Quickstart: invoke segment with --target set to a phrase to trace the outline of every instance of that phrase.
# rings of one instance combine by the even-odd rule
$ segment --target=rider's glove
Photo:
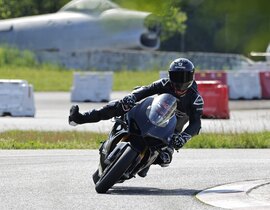
[[[136,102],[136,97],[132,94],[130,94],[126,96],[121,100],[120,99],[121,106],[122,104],[122,108],[124,111],[128,111],[135,106]]]
[[[191,139],[191,135],[190,135],[187,133],[183,132],[180,134],[175,133],[171,135],[170,140],[170,144],[175,148],[173,149],[178,150],[183,147],[186,142],[190,139]]]
[[[79,108],[78,105],[73,105],[70,109],[70,113],[68,121],[70,125],[75,126],[79,124],[82,124],[83,122],[83,115],[79,112]]]

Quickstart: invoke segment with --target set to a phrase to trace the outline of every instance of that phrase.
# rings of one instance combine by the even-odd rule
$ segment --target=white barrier
[[[33,86],[26,81],[24,80],[0,80],[0,114],[1,116],[5,115],[9,115],[19,117],[24,117],[22,116],[30,117],[34,117],[35,113],[34,97],[33,90]]]
[[[160,78],[168,78],[168,71],[160,71],[159,74],[160,74]]]
[[[229,88],[229,98],[232,99],[260,99],[261,97],[261,86],[260,82],[259,73],[258,72],[244,71],[238,71],[240,72],[234,71],[229,71],[231,72],[227,72],[227,80]]]
[[[199,74],[205,74],[204,78],[201,78],[200,75],[196,74],[195,77],[197,81],[204,80],[219,80],[215,77],[213,78],[208,75],[215,74],[221,74],[220,79],[221,83],[227,85],[229,90],[229,99],[253,99],[270,98],[270,85],[268,85],[270,71],[264,71],[258,70],[260,71],[252,71],[248,70],[244,71],[245,70],[233,71],[229,71],[200,71]],[[165,71],[160,71],[160,78],[166,78],[168,73]]]
[[[111,72],[87,72],[83,73],[74,73],[73,88],[72,86],[71,95],[71,101],[74,102],[105,102],[110,101],[110,95],[112,90],[113,78],[113,73]]]

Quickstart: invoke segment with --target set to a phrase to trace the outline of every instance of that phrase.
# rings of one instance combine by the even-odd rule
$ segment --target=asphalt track
[[[105,195],[100,195],[96,193],[91,179],[91,175],[97,167],[99,153],[95,150],[10,150],[0,150],[0,209],[111,209],[167,209],[218,209],[227,207],[231,209],[270,209],[270,153],[269,149],[253,150],[190,150],[186,149],[174,154],[174,159],[169,168],[161,168],[154,165],[145,179],[136,178],[117,185]],[[0,131],[15,129],[27,130],[31,129],[40,130],[89,130],[103,132],[109,131],[112,122],[108,121],[74,127],[70,127],[67,123],[67,116],[71,105],[69,93],[35,93],[35,102],[37,110],[35,118],[0,117]],[[270,101],[230,101],[231,116],[230,120],[214,120],[204,119],[202,132],[229,132],[270,130]],[[80,103],[80,108],[84,111],[104,105],[104,103]],[[121,98],[127,92],[117,92],[112,94],[112,99]],[[240,198],[236,201],[232,200],[228,201],[228,195]],[[228,203],[237,203],[233,207]]]
[[[229,150],[216,150],[184,149],[174,155],[174,158],[170,166],[166,168],[162,168],[158,166],[152,166],[146,178],[137,177],[120,184],[116,184],[107,194],[98,194],[95,192],[94,185],[91,179],[91,174],[95,171],[98,161],[98,150],[0,150],[0,209],[77,209],[117,210],[122,209],[128,209],[139,210],[143,209],[152,210],[184,209],[193,210],[200,210],[221,209],[218,207],[214,207],[199,200],[196,195],[203,190],[229,183],[236,183],[248,180],[253,180],[259,182],[268,178],[270,173],[270,160],[269,156],[270,150],[239,150],[235,149]],[[270,209],[269,193],[266,199],[265,192],[260,196],[261,192],[257,192],[257,197],[254,195],[247,195],[248,199],[256,200],[260,203],[264,203],[264,209]],[[221,194],[234,196],[237,191],[233,188],[221,187],[216,191],[218,195],[214,200],[222,200]],[[255,210],[262,209],[258,204],[249,209]],[[259,186],[257,190],[261,190]],[[214,193],[214,189],[210,192]]]

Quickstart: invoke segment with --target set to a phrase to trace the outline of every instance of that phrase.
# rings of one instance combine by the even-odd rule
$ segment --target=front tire
[[[99,170],[97,169],[92,176],[92,177],[94,184],[96,184],[100,178],[98,174]]]
[[[137,152],[133,150],[130,146],[128,146],[119,158],[114,164],[107,172],[104,176],[102,176],[96,184],[95,188],[98,193],[106,193],[122,176],[128,168],[132,163],[137,156]]]

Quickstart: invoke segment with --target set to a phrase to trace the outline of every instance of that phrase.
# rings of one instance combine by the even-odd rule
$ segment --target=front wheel
[[[137,152],[133,150],[130,146],[128,146],[116,162],[114,162],[110,169],[107,171],[105,175],[100,178],[100,179],[96,184],[95,188],[98,193],[106,193],[108,190],[110,188],[120,179],[125,172],[135,159],[137,156]]]
[[[98,174],[99,170],[97,169],[92,176],[92,178],[95,185],[98,181],[99,179],[100,178]]]

